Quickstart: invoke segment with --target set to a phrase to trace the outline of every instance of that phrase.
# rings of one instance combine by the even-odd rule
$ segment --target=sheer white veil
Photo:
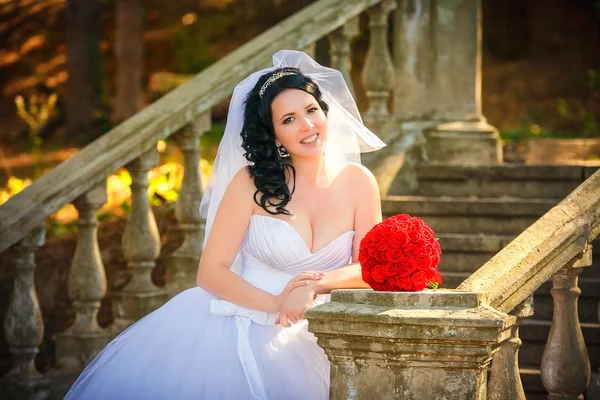
[[[321,66],[302,51],[283,50],[273,54],[273,66],[253,73],[235,87],[229,108],[224,135],[220,143],[215,161],[200,207],[200,215],[206,218],[205,243],[207,239],[219,205],[228,185],[239,170],[249,164],[244,155],[241,136],[244,114],[244,103],[248,94],[254,87],[261,76],[278,68],[289,67],[298,68],[305,75],[309,77],[318,85],[329,108],[327,116],[329,133],[325,151],[326,161],[334,163],[360,163],[360,153],[377,150],[386,145],[363,124],[355,102],[340,71]]]

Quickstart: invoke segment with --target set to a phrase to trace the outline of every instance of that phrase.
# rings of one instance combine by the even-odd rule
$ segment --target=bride
[[[206,241],[197,276],[198,286],[181,293],[157,310],[135,323],[116,338],[88,365],[68,392],[66,399],[325,399],[329,396],[329,362],[302,316],[306,309],[324,302],[332,289],[365,287],[357,262],[360,240],[381,218],[379,193],[375,179],[366,168],[360,166],[360,152],[380,149],[384,144],[363,125],[354,101],[339,72],[319,65],[301,51],[280,51],[273,56],[274,67],[253,73],[236,87],[231,102],[225,131],[201,208],[202,215],[206,217]]]

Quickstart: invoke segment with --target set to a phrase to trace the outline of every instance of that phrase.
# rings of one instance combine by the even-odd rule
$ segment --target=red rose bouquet
[[[436,288],[442,283],[441,276],[437,268],[440,260],[441,250],[439,243],[433,236],[433,231],[422,219],[404,214],[399,214],[383,221],[372,228],[360,242],[359,260],[361,267],[363,280],[376,290],[383,291],[420,291],[427,287]]]

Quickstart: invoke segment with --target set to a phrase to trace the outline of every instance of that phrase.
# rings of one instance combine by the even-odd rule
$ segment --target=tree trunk
[[[142,35],[143,7],[140,0],[116,0],[116,41],[115,45],[116,61],[116,97],[113,112],[113,121],[116,125],[128,118],[139,110],[142,105],[143,46]]]
[[[65,12],[65,19],[67,43],[67,63],[68,79],[65,90],[66,132],[69,138],[80,143],[87,143],[95,137],[94,126],[94,112],[98,105],[102,85],[101,62],[99,43],[99,13],[100,9],[98,0],[67,0]]]

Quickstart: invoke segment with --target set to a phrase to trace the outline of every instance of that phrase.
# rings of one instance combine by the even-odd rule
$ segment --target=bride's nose
[[[308,131],[313,129],[314,125],[310,119],[306,117],[302,119],[301,131]]]

